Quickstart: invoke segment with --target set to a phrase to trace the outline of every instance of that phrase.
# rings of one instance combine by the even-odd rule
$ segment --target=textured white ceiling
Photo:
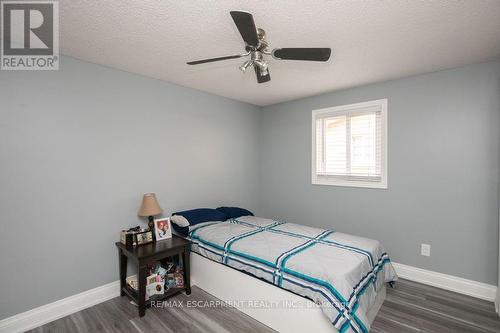
[[[370,1],[300,0],[219,1],[191,0],[60,0],[60,12],[61,53],[92,62],[152,77],[258,105],[267,105],[354,86],[494,59],[500,56],[500,0],[443,0],[439,1],[401,0]],[[251,12],[254,16],[257,26],[265,29],[272,48],[283,47],[331,47],[334,53],[329,63],[270,60],[271,82],[257,85],[253,71],[243,74],[237,69],[243,59],[236,59],[196,66],[187,66],[185,61],[242,53],[244,44],[228,12],[239,9]]]

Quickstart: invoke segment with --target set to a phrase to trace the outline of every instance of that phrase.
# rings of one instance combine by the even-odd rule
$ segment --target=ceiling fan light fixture
[[[267,75],[268,71],[268,65],[265,61],[261,60],[253,60],[254,64],[258,67],[262,75]]]
[[[246,61],[240,66],[239,67],[240,70],[244,73],[246,72],[247,68],[253,65],[252,61],[248,60]]]
[[[268,65],[265,61],[261,60],[254,60],[254,63],[262,70],[267,70],[268,66]]]

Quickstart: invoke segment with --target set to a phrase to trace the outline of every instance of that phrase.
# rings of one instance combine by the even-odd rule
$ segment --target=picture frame
[[[138,232],[134,233],[135,246],[139,246],[143,245],[153,242],[153,235],[151,231],[147,230],[148,231]]]
[[[170,220],[170,218],[161,218],[159,219],[155,219],[154,222],[154,227],[155,231],[156,241],[159,241],[172,238],[172,228]]]

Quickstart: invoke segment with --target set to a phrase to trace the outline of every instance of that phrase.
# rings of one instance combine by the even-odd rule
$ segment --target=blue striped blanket
[[[253,275],[277,286],[308,298],[319,305],[334,327],[341,332],[369,332],[370,325],[366,314],[374,303],[378,291],[384,282],[396,281],[397,276],[384,249],[378,241],[337,232],[251,216],[246,216],[221,222],[210,222],[197,226],[190,231],[190,237],[193,243],[192,250],[208,258]]]

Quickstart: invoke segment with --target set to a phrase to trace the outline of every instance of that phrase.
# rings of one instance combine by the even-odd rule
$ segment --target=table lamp
[[[154,233],[154,216],[162,213],[162,210],[159,205],[157,201],[155,193],[145,193],[142,202],[138,215],[142,217],[148,217],[148,225],[150,230]]]

